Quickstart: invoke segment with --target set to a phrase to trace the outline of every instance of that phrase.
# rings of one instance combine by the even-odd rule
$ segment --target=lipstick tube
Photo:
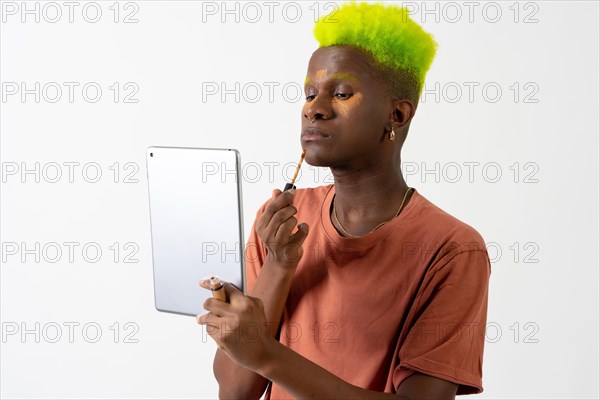
[[[213,275],[210,279],[210,288],[212,292],[213,297],[221,301],[226,302],[227,302],[227,297],[225,289],[223,284],[218,277],[214,276]]]

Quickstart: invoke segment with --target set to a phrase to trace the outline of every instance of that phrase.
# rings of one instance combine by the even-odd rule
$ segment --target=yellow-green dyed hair
[[[415,22],[409,16],[407,8],[394,5],[385,5],[381,2],[369,4],[365,3],[357,3],[353,0],[351,2],[342,4],[330,14],[322,17],[317,21],[314,27],[314,36],[319,43],[319,47],[346,45],[354,46],[370,54],[396,95],[401,94],[417,101],[421,93],[424,83],[426,74],[433,61],[438,45],[431,34],[427,33]]]

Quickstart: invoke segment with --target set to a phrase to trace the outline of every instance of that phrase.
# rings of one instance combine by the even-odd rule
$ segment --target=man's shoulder
[[[486,251],[486,245],[481,233],[472,226],[438,206],[431,201],[421,193],[417,192],[416,206],[413,215],[415,228],[419,234],[436,242],[456,247],[460,246],[463,250],[482,250]]]

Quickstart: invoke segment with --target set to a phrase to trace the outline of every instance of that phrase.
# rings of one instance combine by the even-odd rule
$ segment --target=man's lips
[[[317,140],[327,138],[330,136],[326,134],[314,127],[309,127],[304,129],[303,128],[301,136],[302,140],[309,141]]]

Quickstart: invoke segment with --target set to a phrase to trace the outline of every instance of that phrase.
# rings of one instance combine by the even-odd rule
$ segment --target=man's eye
[[[310,101],[315,97],[314,95],[310,95],[306,97],[307,102],[308,101]]]
[[[351,94],[347,93],[336,93],[336,97],[344,99],[347,99],[351,97]],[[342,97],[337,97],[340,96]]]

